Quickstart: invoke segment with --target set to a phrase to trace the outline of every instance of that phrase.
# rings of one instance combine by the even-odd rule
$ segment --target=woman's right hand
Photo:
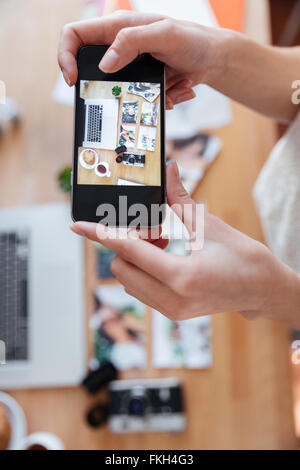
[[[104,44],[111,45],[98,66],[106,73],[116,72],[131,62],[138,54],[149,53],[155,58],[165,63],[166,69],[167,108],[172,108],[176,104],[194,98],[195,94],[192,87],[198,84],[207,82],[210,74],[221,73],[224,61],[223,38],[233,33],[224,30],[209,28],[191,22],[175,20],[161,15],[140,13],[125,11],[120,11],[97,19],[68,24],[63,28],[58,55],[59,63],[66,81],[71,86],[77,81],[77,72],[76,55],[79,48],[88,44]]]

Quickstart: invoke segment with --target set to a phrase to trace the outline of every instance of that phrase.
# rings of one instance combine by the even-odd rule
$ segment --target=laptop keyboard
[[[101,143],[102,141],[102,124],[103,110],[103,106],[101,105],[88,105],[88,113],[87,134],[86,139],[88,142]]]
[[[4,341],[6,346],[6,361],[28,359],[28,259],[29,239],[28,232],[0,232],[0,339]]]

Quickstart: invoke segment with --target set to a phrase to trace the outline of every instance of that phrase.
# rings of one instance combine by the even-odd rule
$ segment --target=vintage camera
[[[169,432],[183,432],[186,422],[183,406],[182,388],[178,379],[174,378],[167,378],[165,379],[125,380],[111,382],[109,387],[110,395],[109,417],[108,419],[110,430],[115,433],[140,432],[144,431]]]
[[[116,159],[117,164],[122,162],[125,165],[141,167],[145,167],[145,154],[139,154],[127,152],[122,153],[124,154],[119,154]]]

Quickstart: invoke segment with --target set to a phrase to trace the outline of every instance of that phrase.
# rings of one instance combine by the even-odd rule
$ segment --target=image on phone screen
[[[161,91],[160,83],[80,80],[80,98],[84,106],[84,121],[83,140],[79,143],[78,154],[77,185],[154,186],[161,186],[161,154],[160,109]]]

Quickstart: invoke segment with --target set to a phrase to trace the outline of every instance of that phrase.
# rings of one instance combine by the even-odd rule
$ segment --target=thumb
[[[112,44],[102,59],[99,65],[100,69],[106,73],[113,73],[123,68],[137,57],[137,55],[144,53],[159,53],[166,54],[170,46],[170,41],[164,40],[168,33],[168,29],[165,26],[167,20],[162,20],[146,25],[123,28],[119,31]]]
[[[191,237],[195,238],[195,234],[197,225],[197,204],[192,199],[184,187],[180,179],[177,163],[175,161],[168,164],[167,169],[167,195],[168,203],[170,207],[182,221],[186,227]]]

